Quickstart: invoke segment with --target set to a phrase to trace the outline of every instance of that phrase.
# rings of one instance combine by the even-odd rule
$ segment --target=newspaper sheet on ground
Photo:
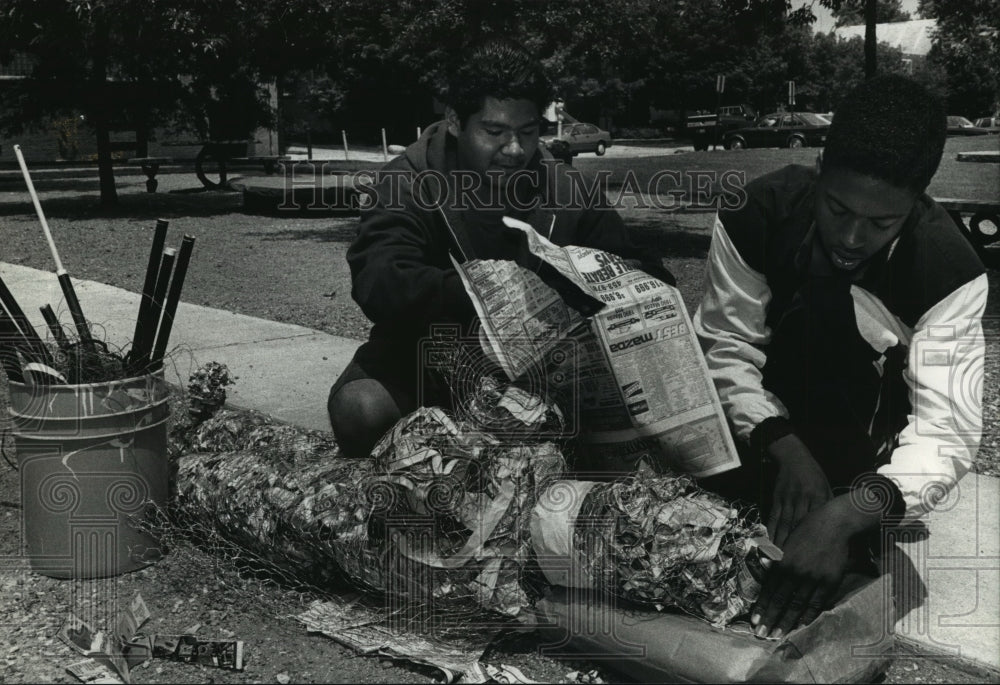
[[[419,634],[414,629],[401,626],[383,609],[369,607],[361,598],[313,602],[307,611],[295,617],[311,632],[319,632],[362,654],[375,654],[396,659],[402,659],[435,667],[442,671],[448,684],[460,679],[462,683],[486,682],[487,678],[479,661],[483,653],[498,631],[494,630],[452,632],[446,637]]]
[[[634,268],[615,255],[592,248],[554,245],[525,222],[504,218],[506,224],[525,233],[530,251],[581,291],[605,305],[586,320],[536,274],[509,261],[475,260],[456,265],[482,322],[486,346],[512,381],[548,362],[550,352],[568,341],[574,343],[573,369],[546,370],[547,376],[576,384],[582,438],[593,464],[636,464],[645,459],[702,478],[736,468],[740,463],[724,414],[679,290]]]
[[[111,666],[125,684],[130,682],[130,669],[135,665],[145,660],[141,645],[133,643],[137,632],[151,616],[140,594],[136,594],[120,615],[113,633],[109,635],[102,631],[96,630],[73,613],[69,614],[59,630],[58,635],[63,642],[80,654],[106,662],[103,666]],[[84,662],[78,662],[69,667],[71,674],[85,682],[94,682],[87,679],[102,678],[100,665],[87,669],[80,665]]]

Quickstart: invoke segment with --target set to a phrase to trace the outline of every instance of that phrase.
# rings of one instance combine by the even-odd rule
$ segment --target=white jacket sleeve
[[[771,299],[771,292],[764,276],[751,268],[738,252],[728,236],[718,216],[716,216],[706,270],[705,294],[692,322],[702,345],[709,371],[734,432],[740,438],[747,439],[754,428],[765,419],[776,416],[787,417],[789,413],[779,399],[762,387],[762,369],[767,357],[762,349],[770,340],[771,332],[766,323],[767,308]]]
[[[891,479],[900,490],[906,507],[905,520],[912,520],[928,512],[936,503],[945,498],[961,477],[970,470],[981,440],[985,347],[982,325],[988,290],[987,276],[983,274],[957,289],[926,312],[914,327],[904,379],[909,389],[912,412],[888,464],[879,468],[876,472]]]

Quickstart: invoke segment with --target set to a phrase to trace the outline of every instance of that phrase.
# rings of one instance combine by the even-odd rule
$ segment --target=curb
[[[973,658],[952,655],[943,650],[930,647],[911,638],[895,634],[895,639],[899,648],[893,657],[894,661],[903,658],[927,658],[939,663],[944,663],[972,676],[980,678],[985,682],[1000,682],[1000,668]]]

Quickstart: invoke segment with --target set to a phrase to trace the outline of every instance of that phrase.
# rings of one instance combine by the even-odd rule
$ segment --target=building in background
[[[932,19],[922,19],[902,22],[884,23],[877,24],[876,33],[878,42],[887,44],[900,50],[903,54],[903,61],[905,72],[911,73],[922,65],[932,47],[932,32],[936,25],[936,21]],[[859,36],[863,41],[865,34],[865,25],[843,26],[834,30],[835,35],[842,40],[850,40]]]
[[[26,159],[33,162],[45,162],[96,163],[97,151],[95,132],[82,112],[78,111],[61,117],[51,117],[15,136],[0,135],[0,163],[15,163],[13,144],[19,144]],[[138,156],[165,156],[180,160],[194,160],[206,141],[193,131],[185,133],[173,131],[155,122],[148,132],[137,131],[124,112],[120,112],[121,120],[113,123],[110,135],[113,158],[119,161]],[[7,64],[0,63],[0,98],[4,97],[15,84],[30,77],[35,64],[30,56],[16,52]],[[245,153],[241,150],[240,155],[277,155],[279,146],[276,130],[263,127],[254,127],[247,137]],[[273,109],[278,107],[278,91],[275,83],[268,83],[263,86],[268,91],[268,104]],[[226,119],[228,115],[241,113],[223,105],[215,108],[219,118]],[[120,83],[123,88],[128,88],[128,84]]]

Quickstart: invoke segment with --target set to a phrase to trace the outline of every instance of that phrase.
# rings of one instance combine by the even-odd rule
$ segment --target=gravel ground
[[[178,243],[183,232],[198,237],[184,292],[186,301],[301,325],[362,340],[369,324],[351,299],[349,277],[343,256],[355,233],[356,218],[270,218],[238,214],[239,194],[223,192],[198,192],[193,174],[164,174],[157,195],[145,194],[143,175],[119,176],[122,206],[112,214],[95,209],[97,182],[92,176],[35,178],[67,271],[72,275],[138,291],[141,287],[153,223],[158,216],[172,220],[168,244]],[[151,609],[156,630],[177,633],[199,625],[198,634],[207,637],[233,634],[251,644],[250,667],[242,674],[158,661],[135,672],[133,682],[429,682],[433,674],[418,667],[358,656],[329,640],[307,635],[290,617],[303,609],[311,597],[235,577],[224,563],[194,548],[179,546],[156,566],[109,581],[75,584],[27,573],[20,562],[20,511],[17,473],[0,462],[0,650],[7,658],[0,666],[0,682],[56,682],[72,680],[62,669],[77,659],[54,635],[67,609],[92,603],[93,593],[108,592],[108,584],[120,599],[141,591]],[[689,309],[697,305],[709,239],[707,215],[654,213],[634,210],[624,212],[627,223],[659,254],[677,277]],[[0,261],[51,270],[51,258],[18,178],[0,172]],[[984,376],[987,428],[976,471],[1000,476],[998,465],[998,341],[1000,337],[1000,272],[990,272],[991,291],[987,322],[988,354]],[[886,683],[1000,682],[994,672],[969,672],[953,663],[924,659],[903,652],[887,673]],[[490,662],[517,664],[529,677],[555,683],[569,671],[594,665],[559,663],[535,656],[533,644],[514,642],[489,655]],[[99,323],[100,312],[87,312]]]

